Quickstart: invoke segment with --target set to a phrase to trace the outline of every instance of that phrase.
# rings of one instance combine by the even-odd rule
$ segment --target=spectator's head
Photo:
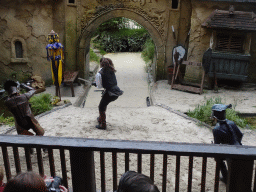
[[[159,192],[159,189],[154,185],[152,181],[148,176],[132,171],[128,171],[124,174],[123,174],[119,182],[119,184],[117,192]]]
[[[8,95],[12,95],[13,94],[18,93],[17,87],[17,83],[12,80],[7,80],[4,84],[4,88],[6,92],[7,90],[8,94]]]
[[[100,64],[102,68],[111,70],[115,72],[116,71],[114,67],[114,65],[111,59],[102,57],[100,60]]]
[[[46,192],[47,190],[46,185],[43,178],[39,175],[33,172],[24,172],[26,173],[21,173],[16,176],[8,181],[4,189],[4,192]]]
[[[0,184],[1,186],[4,176],[4,171],[2,166],[0,166]]]

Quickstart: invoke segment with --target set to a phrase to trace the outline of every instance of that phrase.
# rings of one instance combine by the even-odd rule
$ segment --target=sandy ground
[[[45,130],[45,136],[72,137],[107,139],[134,140],[169,142],[204,143],[210,143],[213,139],[212,132],[210,128],[200,126],[194,121],[185,118],[159,106],[159,104],[168,106],[177,111],[186,112],[190,109],[203,102],[205,98],[216,97],[221,97],[227,104],[231,103],[236,105],[236,110],[246,113],[255,113],[255,88],[251,87],[244,90],[232,90],[222,89],[217,93],[207,90],[201,95],[173,90],[172,91],[166,81],[159,81],[154,84],[152,94],[153,106],[147,107],[145,98],[149,95],[147,80],[147,76],[144,70],[144,65],[138,54],[112,54],[105,56],[112,58],[117,69],[117,77],[120,88],[124,90],[124,95],[114,102],[109,105],[107,112],[107,130],[99,130],[95,128],[97,124],[98,111],[97,107],[100,99],[100,95],[94,87],[90,91],[84,108],[70,106],[54,112],[39,118],[39,122]],[[193,178],[192,191],[200,191],[202,159],[195,157],[193,167]],[[175,156],[168,156],[167,185],[167,191],[173,191],[175,186]],[[207,163],[206,191],[214,191],[215,160],[209,159]],[[187,191],[188,167],[188,157],[181,157],[181,166],[180,191]],[[162,156],[157,155],[155,161],[155,183],[161,191],[162,179]],[[107,190],[112,190],[112,180],[111,155],[106,153],[106,180]],[[255,132],[245,129],[241,131],[244,133],[243,144],[246,145],[256,146]],[[97,184],[97,189],[100,189],[100,183],[99,154],[95,151],[95,161]],[[124,154],[118,154],[118,180],[124,172]],[[143,155],[143,163],[142,172],[149,176],[149,155]],[[136,163],[137,156],[131,154],[130,159],[130,170],[136,170],[137,162]],[[61,169],[58,155],[55,153],[55,163],[57,175],[61,175]],[[49,172],[47,154],[44,154],[46,175]],[[33,155],[32,160],[34,169],[37,170],[36,155]],[[21,155],[21,159],[22,165],[25,170],[25,157]],[[220,191],[225,191],[225,185],[220,181]],[[71,177],[69,161],[67,161],[68,176]],[[12,165],[12,172],[15,173],[15,169]],[[16,131],[10,134],[16,134]],[[1,158],[0,164],[3,163]]]
[[[256,96],[255,98],[256,91],[256,87],[254,84],[250,84],[237,89],[229,87],[220,87],[218,92],[211,90],[204,89],[204,93],[200,95],[181,91],[177,90],[171,90],[171,86],[165,81],[159,81],[155,83],[154,88],[153,98],[155,104],[158,103],[164,104],[176,110],[180,111],[184,113],[189,110],[193,110],[198,104],[205,103],[205,100],[211,98],[216,98],[220,97],[223,103],[228,104],[232,104],[233,108],[237,111],[243,113],[256,113]]]

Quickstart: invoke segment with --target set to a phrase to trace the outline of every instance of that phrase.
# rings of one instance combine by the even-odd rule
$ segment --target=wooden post
[[[70,154],[71,172],[72,176],[73,192],[82,192],[80,191],[87,192],[96,192],[95,173],[94,159],[94,155],[93,151],[89,151],[85,149],[81,149],[75,148],[70,150]]]
[[[60,87],[59,85],[55,85],[56,90],[55,88],[56,92],[56,94],[54,94],[60,98],[60,102],[61,100]]]
[[[231,159],[229,160],[228,161],[228,175],[227,192],[251,192],[252,181],[253,171],[253,166],[254,162],[253,160]]]

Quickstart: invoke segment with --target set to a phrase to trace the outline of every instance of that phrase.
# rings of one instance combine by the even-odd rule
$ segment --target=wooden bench
[[[76,71],[71,72],[73,71],[65,71],[64,74],[64,79],[63,83],[66,84],[70,85],[71,89],[72,97],[75,97],[74,88],[73,84],[76,79],[78,78],[78,73],[80,72]]]

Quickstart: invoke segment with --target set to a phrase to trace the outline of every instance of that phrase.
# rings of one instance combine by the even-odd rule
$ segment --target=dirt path
[[[140,53],[115,53],[111,54],[108,54],[104,56],[112,60],[117,71],[116,76],[119,88],[124,91],[124,94],[118,98],[115,102],[109,104],[108,108],[125,107],[131,108],[133,107],[137,108],[143,107],[147,107],[146,103],[146,99],[149,95],[148,85],[147,80],[147,74],[144,67],[144,62],[141,57]],[[101,94],[100,90],[94,87],[91,87],[86,100],[85,107],[98,107],[99,102],[101,98]]]

